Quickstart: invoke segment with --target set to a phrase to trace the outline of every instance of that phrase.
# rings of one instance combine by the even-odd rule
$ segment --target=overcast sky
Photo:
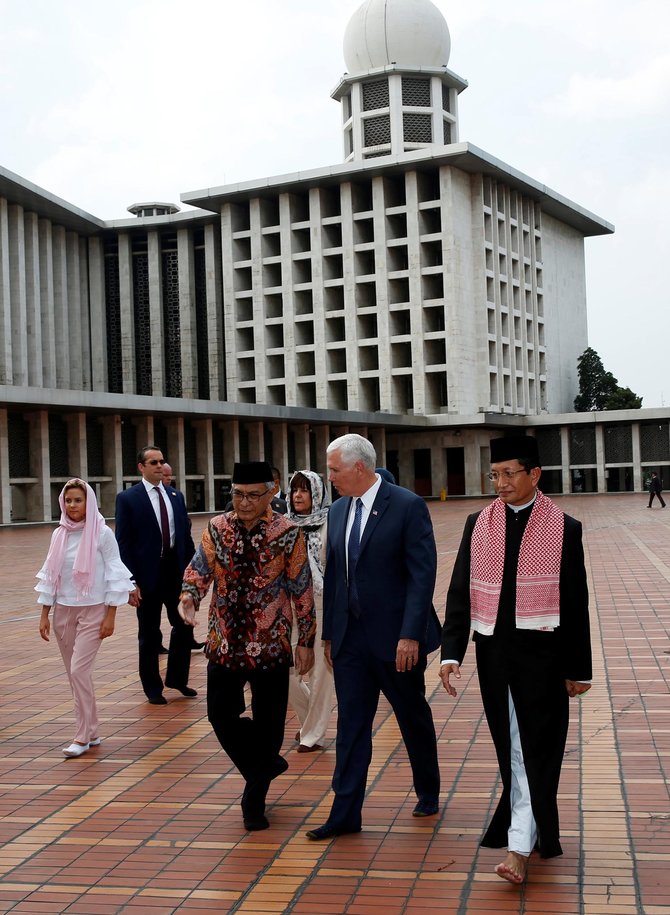
[[[342,158],[339,105],[329,97],[344,70],[341,37],[360,0],[113,0],[0,0],[0,164],[99,218],[123,218],[130,203],[149,200],[177,202],[183,192],[338,163]],[[670,98],[670,0],[467,0],[436,0],[450,27],[452,46],[449,68],[470,83],[460,97],[460,136],[616,225],[616,235],[586,241],[589,342],[620,382],[644,397],[644,406],[670,406],[668,261],[670,198]]]

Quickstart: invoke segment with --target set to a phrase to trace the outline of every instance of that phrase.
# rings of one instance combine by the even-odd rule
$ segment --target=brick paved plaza
[[[583,520],[592,605],[594,687],[583,699],[571,701],[572,720],[560,794],[564,857],[543,862],[533,857],[527,885],[519,890],[492,874],[502,853],[477,846],[499,792],[494,754],[483,715],[470,648],[457,700],[451,700],[438,684],[438,656],[433,657],[426,678],[439,737],[444,803],[439,818],[414,820],[409,767],[396,724],[384,702],[379,706],[363,833],[320,844],[304,839],[304,830],[324,821],[330,804],[330,781],[334,760],[335,712],[323,753],[296,754],[294,716],[289,717],[284,748],[290,769],[273,783],[269,796],[269,831],[245,834],[239,808],[242,782],[219,747],[205,718],[205,657],[193,655],[191,683],[201,694],[193,701],[167,689],[168,706],[147,705],[138,680],[135,612],[127,607],[118,612],[116,634],[103,644],[97,663],[97,692],[102,721],[102,744],[79,759],[65,760],[60,751],[73,737],[72,701],[57,646],[39,639],[33,577],[46,553],[51,527],[0,528],[3,588],[0,594],[0,841],[0,912],[45,913],[294,913],[298,915],[427,915],[431,913],[670,913],[670,653],[670,511],[646,508],[646,494],[558,498],[560,507]],[[430,503],[438,540],[439,574],[436,605],[441,616],[451,568],[466,514],[483,506],[481,499]],[[206,519],[195,517],[193,534],[198,538]],[[204,636],[203,614],[196,633]]]

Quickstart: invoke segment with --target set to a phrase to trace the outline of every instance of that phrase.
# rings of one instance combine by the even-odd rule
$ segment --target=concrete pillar
[[[101,419],[103,427],[103,451],[104,473],[109,479],[102,482],[100,488],[100,510],[105,517],[113,517],[115,512],[115,504],[116,494],[123,489],[122,434],[122,424],[120,415],[104,415]]]
[[[11,314],[12,385],[28,385],[28,344],[25,265],[25,240],[23,208],[19,206],[10,206],[8,212],[9,244],[9,267]]]
[[[431,496],[438,496],[442,487],[446,487],[447,474],[446,457],[446,451],[441,440],[430,446],[431,460]]]
[[[70,378],[70,341],[69,310],[67,304],[68,283],[67,278],[67,241],[65,229],[60,226],[54,226],[52,230],[52,236],[54,296],[54,309],[58,319],[54,321],[56,360],[56,384],[58,388],[69,389],[71,385]]]
[[[308,424],[291,425],[291,428],[294,435],[295,445],[295,467],[289,468],[290,472],[300,469],[312,469],[310,466],[310,453],[309,430]]]
[[[604,426],[601,424],[595,424],[596,457],[598,488],[599,493],[607,493],[607,485],[605,463]]]
[[[271,423],[271,428],[273,439],[273,465],[279,469],[283,488],[285,488],[289,473],[297,468],[290,468],[288,464],[288,428],[287,423]]]
[[[224,471],[227,475],[232,473],[234,463],[239,462],[240,458],[240,433],[238,420],[223,421],[219,424],[223,435]]]
[[[198,474],[203,477],[204,489],[204,500],[205,512],[215,512],[215,491],[213,457],[213,425],[211,419],[193,420],[192,424],[196,433],[196,444],[197,452],[196,457]]]
[[[197,346],[194,265],[191,231],[187,229],[177,231],[179,302],[179,314],[180,326],[182,393],[183,398],[198,398]]]
[[[53,388],[57,387],[56,376],[56,338],[55,323],[56,311],[54,297],[54,278],[53,235],[51,222],[46,219],[40,219],[38,224],[39,238],[40,309],[42,364],[42,383],[45,388]]]
[[[68,467],[72,476],[77,476],[88,482],[87,436],[86,427],[86,413],[69,414],[64,417],[67,428],[68,444]]]
[[[0,197],[0,384],[12,384],[12,324],[9,255],[8,205],[6,199]]]
[[[320,425],[315,428],[316,446],[316,465],[313,469],[327,479],[327,456],[326,452],[328,445],[334,436],[331,435],[331,428],[327,425]]]
[[[254,461],[259,461],[264,460],[264,426],[262,422],[250,422],[245,424],[248,431],[249,439],[249,460]]]
[[[368,438],[374,446],[377,456],[377,466],[386,467],[386,430],[382,427],[370,429],[367,435]]]
[[[644,489],[641,462],[640,422],[634,422],[631,424],[632,442],[633,476],[633,488],[636,493]]]
[[[562,483],[562,491],[565,495],[571,492],[570,452],[570,428],[565,426],[560,429],[561,445]]]
[[[39,221],[36,213],[27,213],[24,220],[25,230],[25,271],[26,293],[26,320],[28,355],[28,385],[39,387],[43,386],[42,333],[42,327],[40,297],[41,292],[40,271]]]
[[[172,417],[165,420],[164,424],[167,432],[168,438],[166,453],[164,457],[172,467],[174,475],[181,489],[185,489],[186,475],[185,446],[184,421],[183,417]]]
[[[9,472],[8,422],[8,414],[6,409],[0,409],[0,524],[8,524],[12,521],[11,502],[11,498],[12,494],[11,490]]]
[[[90,337],[91,343],[91,386],[94,391],[108,391],[107,326],[107,321],[105,297],[105,284],[104,255],[102,241],[99,235],[88,239],[88,273],[90,318],[92,330]]]
[[[30,476],[37,481],[27,487],[26,498],[27,520],[32,521],[52,521],[51,495],[48,415],[47,411],[36,411],[28,414],[30,445],[29,443],[30,466]]]
[[[162,266],[160,239],[158,232],[152,231],[147,233],[148,267],[149,307],[151,329],[151,393],[155,396],[164,395],[166,391],[165,378],[165,339],[163,315]]]
[[[119,295],[122,359],[123,394],[135,394],[137,390],[136,369],[136,354],[134,320],[133,279],[132,254],[129,234],[119,233],[118,240]]]

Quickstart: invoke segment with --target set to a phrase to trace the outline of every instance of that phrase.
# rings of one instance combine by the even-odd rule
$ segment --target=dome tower
[[[449,31],[443,15],[430,0],[365,0],[349,21],[344,38],[344,57],[348,69],[331,96],[342,104],[345,161],[365,159],[458,142],[457,96],[468,84],[447,68],[451,45]]]

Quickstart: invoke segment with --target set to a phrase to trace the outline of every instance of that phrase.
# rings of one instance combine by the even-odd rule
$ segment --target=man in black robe
[[[468,517],[449,587],[442,641],[440,678],[449,695],[457,695],[450,678],[460,679],[460,669],[473,628],[481,694],[500,769],[504,792],[481,844],[486,847],[508,847],[507,857],[495,868],[497,874],[515,884],[525,881],[529,856],[536,846],[544,858],[561,855],[557,794],[568,729],[568,699],[588,691],[592,674],[587,585],[580,522],[566,515],[537,489],[541,471],[536,439],[525,435],[491,440],[491,475],[499,496],[486,509]]]

